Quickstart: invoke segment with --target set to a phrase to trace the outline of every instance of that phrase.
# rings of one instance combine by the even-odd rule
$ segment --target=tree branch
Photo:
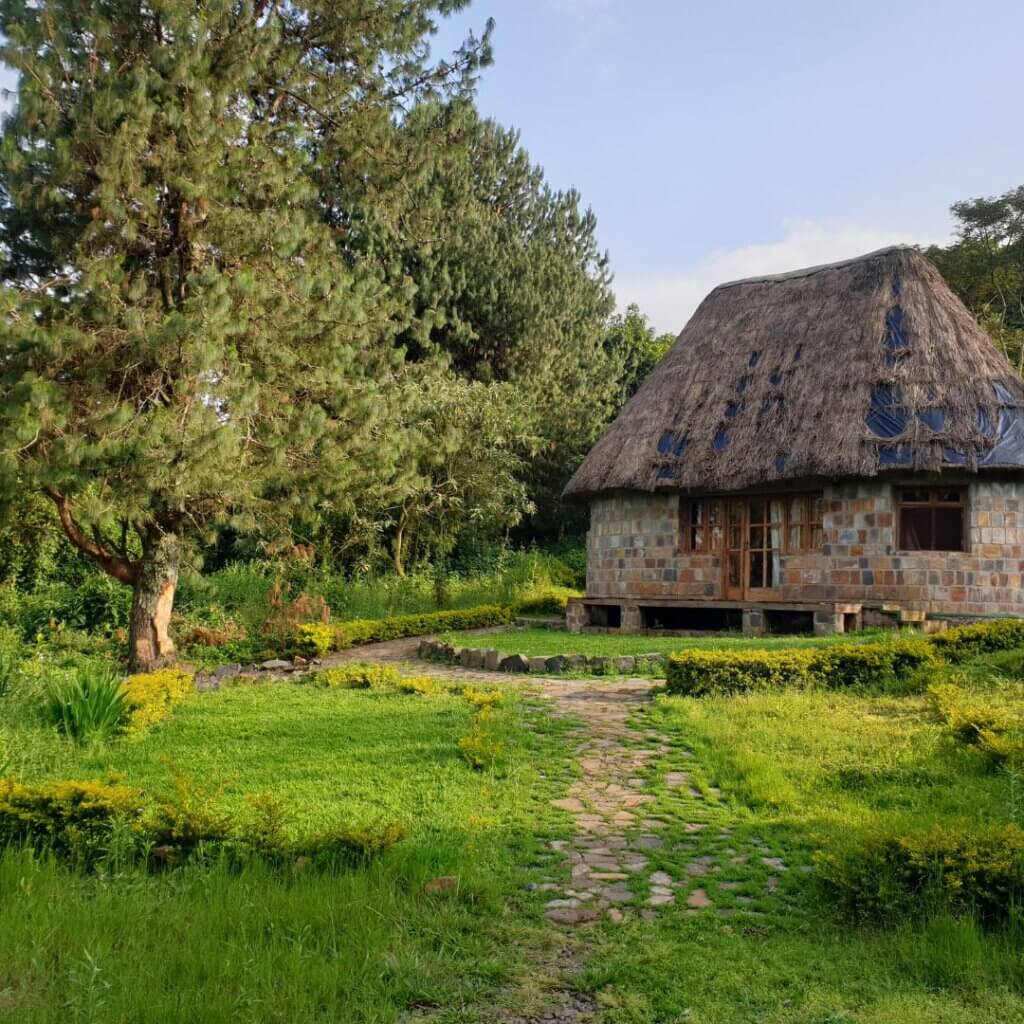
[[[91,541],[74,520],[68,497],[55,489],[47,487],[44,492],[54,503],[57,509],[61,524],[70,541],[80,550],[91,558],[109,575],[116,580],[129,586],[134,585],[138,574],[138,563],[111,554],[97,541]]]

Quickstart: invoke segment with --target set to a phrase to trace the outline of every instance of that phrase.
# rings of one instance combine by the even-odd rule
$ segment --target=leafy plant
[[[72,678],[51,684],[45,699],[45,715],[57,730],[77,742],[93,739],[106,739],[118,731],[127,718],[129,710],[125,687],[112,671],[104,667],[86,665],[79,668]]]
[[[18,663],[15,657],[12,653],[6,651],[0,650],[0,697],[5,696],[13,687],[18,677],[19,672]]]

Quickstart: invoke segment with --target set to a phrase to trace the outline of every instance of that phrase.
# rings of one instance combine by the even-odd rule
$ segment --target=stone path
[[[708,784],[693,751],[668,743],[663,735],[644,726],[642,711],[651,699],[651,679],[581,680],[484,672],[415,661],[418,638],[359,647],[324,659],[324,665],[354,660],[406,664],[411,672],[498,686],[516,686],[549,697],[553,714],[579,722],[576,756],[579,773],[566,794],[551,803],[573,817],[572,837],[549,843],[563,864],[559,877],[551,870],[537,886],[548,895],[544,914],[554,928],[576,931],[606,921],[621,925],[638,919],[652,923],[668,913],[690,918],[709,913],[724,919],[737,915],[757,919],[767,901],[785,900],[789,867],[760,836],[746,834],[716,785]],[[581,969],[579,941],[560,947],[548,968],[559,981],[548,990],[549,1004],[539,1016],[502,1018],[504,1024],[581,1024],[598,1019],[598,1004],[573,990],[573,976]]]

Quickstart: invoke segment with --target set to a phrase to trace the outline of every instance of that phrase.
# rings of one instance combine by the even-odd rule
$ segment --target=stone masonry
[[[968,486],[968,552],[897,551],[895,487],[912,481],[876,479],[824,485],[824,543],[821,551],[780,556],[780,585],[759,594],[763,601],[793,604],[892,606],[922,617],[1024,615],[1024,483],[973,477],[957,481],[943,474],[943,482]],[[638,606],[649,600],[661,603],[723,600],[722,555],[682,553],[679,497],[675,494],[622,493],[593,499],[588,543],[587,598],[621,601],[623,631],[640,628]],[[583,606],[570,608],[570,629],[582,626]]]

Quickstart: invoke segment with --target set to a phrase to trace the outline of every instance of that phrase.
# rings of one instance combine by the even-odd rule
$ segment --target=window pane
[[[799,551],[801,548],[801,527],[798,525],[790,525],[788,533],[788,549],[791,551]]]
[[[759,526],[753,526],[750,531],[750,547],[753,548],[759,549],[764,547],[764,528]]]
[[[932,521],[932,510],[928,508],[911,508],[902,508],[900,520],[900,547],[904,550],[933,550]]]
[[[805,501],[803,495],[799,496],[794,496],[789,499],[789,514],[790,522],[798,524],[803,522]]]
[[[958,490],[937,491],[934,499],[938,502],[959,504],[962,500],[962,492]]]
[[[743,507],[741,503],[737,501],[734,501],[729,503],[729,520],[730,524],[742,524],[743,520]]]
[[[762,552],[752,551],[750,554],[750,582],[749,584],[751,588],[760,588],[764,586],[764,556]]]
[[[750,519],[751,523],[764,523],[766,510],[764,500],[753,499],[750,504]]]
[[[934,510],[934,550],[954,551],[961,550],[963,545],[963,516],[962,509],[957,507],[939,507]]]
[[[696,551],[700,551],[704,549],[704,530],[700,527],[696,527],[691,530],[691,550]]]
[[[691,525],[696,526],[700,525],[704,521],[703,514],[703,504],[698,502],[693,502],[690,506],[690,519]]]
[[[810,526],[811,534],[810,543],[806,546],[810,550],[820,550],[823,546],[824,541],[823,536],[823,528],[819,525]]]
[[[901,500],[904,502],[928,502],[929,498],[929,491],[922,489],[915,489],[913,490],[903,490],[901,494]]]
[[[729,526],[729,546],[733,549],[738,549],[742,547],[742,528],[738,526]]]

